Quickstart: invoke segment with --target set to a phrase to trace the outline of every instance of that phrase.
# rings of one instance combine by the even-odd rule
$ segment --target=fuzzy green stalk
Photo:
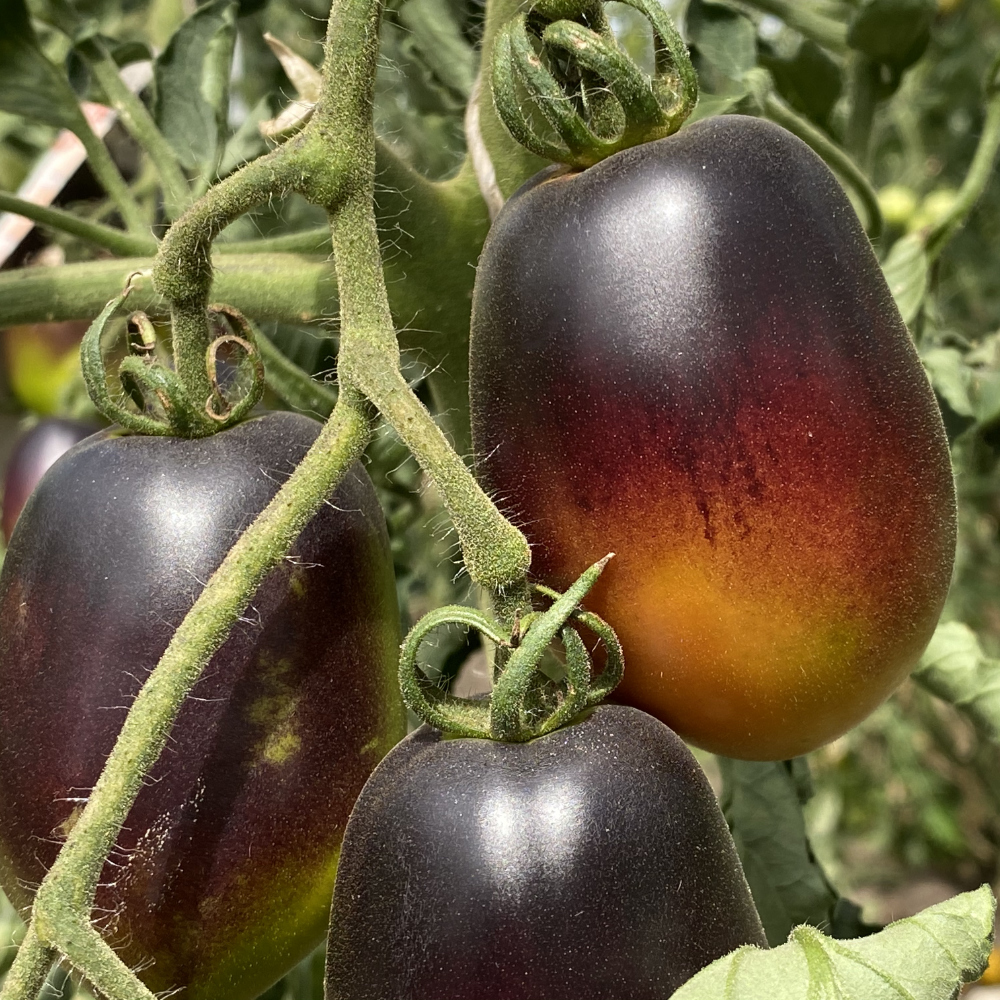
[[[86,219],[62,209],[35,204],[0,190],[0,211],[16,214],[55,231],[67,233],[119,256],[152,255],[156,250],[157,244],[152,235],[146,236],[136,233],[125,232],[119,229]]]
[[[747,5],[765,13],[778,17],[791,28],[820,45],[838,53],[843,53],[848,50],[846,25],[812,9],[800,0],[743,0]]]
[[[153,271],[155,289],[171,303],[173,349],[176,371],[193,400],[208,400],[213,391],[205,363],[206,352],[212,340],[206,311],[213,280],[211,245],[218,233],[238,217],[274,196],[280,197],[293,190],[301,169],[294,154],[296,140],[252,162],[213,188],[175,223],[162,240]]]
[[[90,168],[118,211],[128,231],[134,233],[148,232],[149,227],[142,210],[113,161],[102,139],[94,132],[81,110],[76,124],[72,129],[85,148]]]

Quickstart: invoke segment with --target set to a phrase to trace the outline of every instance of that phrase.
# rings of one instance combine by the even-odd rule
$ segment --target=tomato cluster
[[[511,1000],[667,997],[700,968],[742,944],[766,944],[732,840],[704,775],[678,736],[729,755],[774,760],[810,751],[862,718],[895,686],[925,646],[944,599],[954,547],[954,493],[940,414],[873,254],[835,178],[804,145],[773,125],[735,116],[702,122],[673,137],[620,153],[581,173],[552,167],[522,187],[499,216],[484,250],[474,298],[471,407],[481,476],[530,534],[539,577],[563,588],[611,548],[618,553],[588,601],[622,636],[627,666],[617,705],[593,708],[562,729],[523,744],[449,738],[426,725],[403,741],[404,715],[395,680],[398,615],[384,520],[368,476],[357,464],[261,589],[182,709],[171,742],[131,811],[97,894],[106,936],[152,989],[250,1000],[322,938],[335,874],[327,984],[330,1000]],[[0,882],[22,912],[87,800],[131,702],[207,578],[319,433],[315,422],[275,412],[197,442],[102,432],[71,449],[44,477],[17,521],[0,581]]]

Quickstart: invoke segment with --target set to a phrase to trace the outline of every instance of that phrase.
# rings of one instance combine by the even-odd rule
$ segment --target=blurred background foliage
[[[1000,0],[671,0],[666,5],[687,33],[705,93],[698,114],[761,111],[750,80],[765,68],[782,101],[852,155],[878,192],[886,227],[875,243],[937,391],[952,442],[961,507],[959,555],[945,619],[969,626],[945,635],[924,660],[929,672],[948,658],[978,672],[977,713],[934,696],[943,682],[936,675],[909,682],[857,729],[800,763],[734,771],[729,763],[700,757],[723,797],[748,867],[775,865],[759,855],[767,819],[754,811],[753,790],[778,782],[766,801],[804,802],[808,843],[785,822],[789,867],[800,894],[777,892],[775,927],[794,919],[850,923],[845,935],[901,915],[1000,875],[999,712],[982,695],[1000,671],[1000,185],[994,172],[968,222],[935,261],[924,254],[927,235],[954,205],[984,126],[984,79],[1000,48]],[[485,9],[477,0],[389,0],[376,87],[376,127],[380,137],[422,173],[437,180],[455,173],[466,155],[463,119],[476,77]],[[274,116],[298,94],[263,37],[268,31],[313,65],[319,62],[327,4],[322,0],[240,0],[228,96],[228,139],[213,174],[221,176],[269,148],[257,125]],[[388,516],[405,629],[434,605],[477,600],[460,571],[457,548],[440,504],[399,442],[385,431],[370,446],[369,464]],[[0,462],[31,422],[54,414],[96,419],[81,388],[75,351],[85,323],[13,327],[0,333]],[[164,52],[177,28],[197,10],[192,0],[75,0],[76,11],[93,17],[125,62]],[[0,110],[0,190],[14,192],[56,138],[56,126],[20,117]],[[44,54],[61,66],[81,99],[100,101],[105,97],[63,31],[57,0],[28,0]],[[263,330],[291,360],[321,379],[332,377],[338,332],[332,320],[318,325],[263,324]],[[323,212],[294,197],[254,212],[228,229],[224,241],[285,234],[324,224]],[[3,268],[52,266],[101,255],[75,237],[38,227],[22,242]],[[441,637],[428,666],[445,682],[475,687],[485,674],[485,654],[458,635]],[[156,224],[158,192],[141,152],[117,125],[105,140],[115,161]],[[115,218],[91,170],[84,164],[55,202],[93,220]],[[321,997],[321,956],[314,956],[267,993],[269,999]],[[648,29],[629,7],[608,5],[622,44],[641,63],[652,60]],[[8,907],[0,910],[0,940],[16,937],[17,918]],[[411,378],[419,383],[434,358],[409,357]],[[837,891],[863,904],[860,914],[837,904]],[[406,227],[406,218],[386,223],[386,252],[392,254],[393,226]],[[157,108],[156,80],[144,95]],[[72,989],[53,973],[53,989]],[[0,952],[0,972],[13,951]]]

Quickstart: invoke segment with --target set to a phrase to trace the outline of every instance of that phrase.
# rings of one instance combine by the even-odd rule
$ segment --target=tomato
[[[46,471],[56,459],[75,444],[99,430],[96,426],[85,422],[59,418],[45,418],[38,422],[19,438],[10,457],[5,474],[2,507],[2,529],[4,541],[9,542],[14,525],[28,497]]]
[[[807,752],[839,735],[874,709],[912,668],[934,629],[948,586],[955,544],[955,497],[946,439],[934,397],[867,239],[835,177],[814,153],[778,125],[729,115],[699,122],[669,138],[621,152],[581,174],[550,168],[522,187],[498,216],[480,259],[473,305],[471,385],[474,444],[483,483],[530,536],[535,570],[544,582],[562,589],[605,552],[617,553],[586,602],[618,631],[626,655],[625,677],[615,696],[657,716],[689,741],[722,754],[749,759],[783,759]]]
[[[678,736],[646,714],[623,706],[601,705],[575,723],[527,743],[509,744],[477,739],[447,738],[425,724],[385,757],[362,792],[348,825],[333,899],[328,956],[327,1000],[655,1000],[667,997],[704,966],[743,944],[767,945],[731,837],[703,772]]]
[[[153,991],[182,988],[187,1000],[251,1000],[323,939],[342,834],[353,802],[376,763],[406,732],[397,682],[398,614],[385,522],[367,473],[356,464],[334,496],[306,527],[288,558],[265,579],[247,611],[183,706],[166,749],[131,811],[101,879],[94,913],[107,939]],[[273,413],[199,441],[102,433],[78,445],[55,463],[29,500],[14,532],[0,578],[0,882],[22,913],[87,799],[133,699],[197,595],[239,533],[269,501],[321,429],[316,421],[288,413]]]

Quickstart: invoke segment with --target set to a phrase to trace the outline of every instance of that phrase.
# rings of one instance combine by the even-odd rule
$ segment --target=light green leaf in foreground
[[[787,943],[769,951],[748,946],[721,958],[691,979],[674,994],[672,1000],[955,1000],[963,983],[975,981],[984,971],[992,943],[995,900],[987,885],[894,923],[870,937],[846,941],[831,940],[809,925],[794,929]]]

